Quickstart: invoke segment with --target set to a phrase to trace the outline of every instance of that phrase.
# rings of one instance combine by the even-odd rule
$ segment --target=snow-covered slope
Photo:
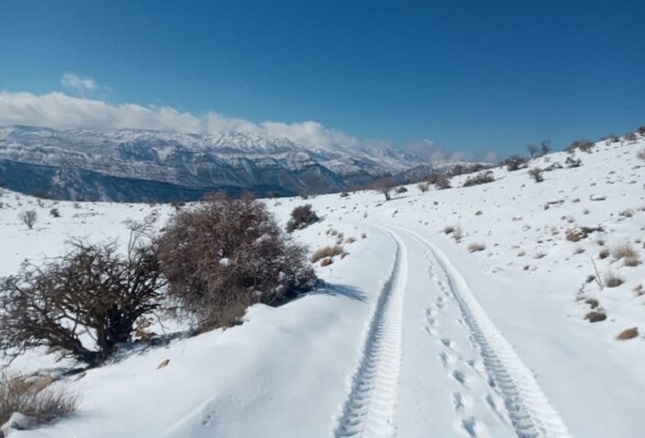
[[[46,195],[53,198],[74,199],[137,201],[170,201],[174,199],[196,199],[206,192],[221,189],[237,194],[249,189],[264,196],[270,192],[281,194],[316,193],[342,190],[352,186],[364,185],[383,175],[401,172],[423,162],[419,158],[387,149],[372,149],[368,152],[349,147],[307,147],[295,143],[286,138],[237,132],[202,135],[173,132],[134,130],[103,130],[81,129],[59,130],[21,126],[0,127],[0,180],[4,186],[26,193]]]
[[[164,347],[125,349],[114,362],[87,372],[82,379],[61,377],[55,384],[66,385],[80,395],[80,409],[75,415],[34,431],[12,431],[10,437],[257,437],[399,436],[404,437],[510,437],[515,436],[640,437],[645,426],[642,410],[645,387],[645,294],[645,161],[636,155],[645,148],[645,141],[599,144],[589,153],[577,152],[581,167],[566,168],[567,153],[556,153],[531,161],[530,167],[554,168],[537,184],[526,170],[493,169],[496,182],[461,189],[467,175],[453,178],[452,189],[422,192],[411,186],[388,202],[377,192],[270,200],[266,202],[283,224],[294,207],[308,202],[325,219],[295,234],[313,250],[340,241],[349,255],[317,270],[327,286],[281,307],[255,306],[248,311],[244,325],[191,338],[179,336]],[[171,213],[171,207],[130,204],[46,202],[6,191],[0,199],[1,275],[15,273],[21,260],[59,253],[68,235],[87,235],[93,239],[127,235],[123,220],[141,218],[155,211],[160,228]],[[12,364],[15,371],[61,374],[69,362],[55,362],[55,357],[35,350]],[[16,217],[25,208],[38,211],[38,221],[31,232]],[[615,257],[618,248],[629,246],[637,256],[635,267]],[[592,323],[584,318],[593,309],[606,313],[606,320]],[[616,335],[633,326],[640,331],[634,339],[618,340]],[[606,286],[609,274],[624,281],[617,287]],[[60,219],[46,214],[54,206],[60,209]],[[587,279],[598,274],[600,283]]]

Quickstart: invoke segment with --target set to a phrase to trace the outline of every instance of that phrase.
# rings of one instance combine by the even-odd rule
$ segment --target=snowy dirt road
[[[333,427],[335,437],[359,436],[372,437],[400,436],[404,437],[453,436],[488,437],[510,436],[527,437],[565,437],[569,435],[562,421],[542,392],[534,376],[479,305],[460,274],[437,248],[418,234],[401,228],[383,227],[382,231],[389,233],[396,245],[393,268],[380,294],[368,327],[361,356],[351,381],[351,387],[341,413]]]

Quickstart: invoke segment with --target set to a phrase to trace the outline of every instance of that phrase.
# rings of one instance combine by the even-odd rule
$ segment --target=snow
[[[576,152],[583,166],[544,172],[544,183],[534,183],[525,168],[514,172],[494,168],[495,183],[460,189],[467,176],[453,178],[452,189],[422,193],[413,186],[387,203],[377,191],[265,201],[283,226],[293,208],[308,202],[323,220],[293,234],[312,250],[340,242],[348,255],[316,270],[326,285],[279,308],[257,305],[249,309],[241,326],[188,337],[175,326],[166,346],[125,348],[107,365],[87,371],[83,378],[61,376],[61,370],[73,364],[40,351],[30,352],[10,365],[13,371],[54,373],[81,398],[77,414],[34,430],[9,432],[11,437],[206,437],[451,436],[504,437],[510,436],[640,437],[645,424],[642,410],[645,390],[644,297],[636,288],[645,286],[645,162],[635,155],[645,147],[645,138],[635,143],[599,143],[590,153]],[[127,219],[140,220],[156,211],[156,225],[162,228],[174,209],[165,205],[54,202],[6,192],[0,198],[0,234],[2,241],[0,276],[15,273],[24,257],[34,261],[63,252],[65,240],[79,235],[97,241],[117,237],[127,243]],[[641,264],[628,267],[611,255],[600,260],[599,251],[627,243],[637,252]],[[625,281],[613,289],[585,280],[597,270],[602,278],[610,272]],[[593,324],[583,318],[591,308],[586,299],[596,299],[608,318]],[[530,168],[565,162],[566,153],[556,153],[530,161]],[[583,227],[602,228],[575,243],[566,239],[567,230]],[[39,218],[31,231],[17,217],[25,209],[36,209]],[[615,336],[629,327],[638,327],[642,334],[631,340],[618,341]],[[443,230],[446,226],[459,227],[464,237],[458,242]],[[468,252],[471,243],[485,246],[482,251]],[[47,214],[53,206],[60,210],[60,219]]]

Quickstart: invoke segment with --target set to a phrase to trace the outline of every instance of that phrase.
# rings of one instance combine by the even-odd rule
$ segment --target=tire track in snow
[[[498,434],[510,424],[510,419],[506,418],[497,411],[493,411],[494,416],[487,421],[482,421],[482,412],[477,409],[477,400],[482,387],[495,391],[488,385],[487,377],[476,368],[474,359],[466,360],[460,352],[460,343],[443,331],[452,331],[448,326],[437,329],[438,320],[442,321],[442,325],[447,323],[453,327],[457,324],[463,328],[465,324],[462,320],[460,309],[454,297],[446,286],[446,281],[441,279],[435,270],[435,263],[431,263],[431,254],[427,247],[423,254],[428,263],[427,271],[430,280],[438,285],[441,294],[435,300],[433,305],[426,309],[425,331],[431,335],[441,348],[438,358],[449,377],[459,386],[452,393],[450,398],[455,416],[458,418],[459,428],[471,438],[492,437],[491,427]],[[469,341],[469,346],[476,351],[476,347],[470,339],[470,333],[467,329],[459,338],[462,342],[466,337]],[[496,400],[492,394],[488,393],[485,400]],[[491,420],[504,423],[493,426]],[[492,406],[488,403],[489,411]]]
[[[394,419],[396,410],[402,347],[402,316],[403,298],[407,276],[407,252],[396,236],[388,231],[396,245],[395,260],[390,274],[379,295],[375,310],[369,324],[360,361],[353,376],[349,393],[334,427],[333,436],[337,438],[344,437],[389,437],[394,435]]]
[[[430,262],[439,268],[445,276],[448,284],[438,284],[441,288],[454,297],[458,304],[466,327],[470,332],[473,341],[478,348],[493,385],[503,397],[507,411],[519,438],[550,437],[571,437],[566,427],[541,390],[533,374],[520,358],[490,319],[473,296],[463,278],[446,257],[431,243],[413,231],[400,229],[417,239],[429,249]]]

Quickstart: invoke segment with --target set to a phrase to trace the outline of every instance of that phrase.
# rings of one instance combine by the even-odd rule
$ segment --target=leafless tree
[[[78,240],[71,242],[72,249],[66,255],[53,259],[41,267],[25,261],[18,275],[7,277],[0,280],[0,350],[13,358],[30,348],[40,346],[56,346],[68,351],[77,359],[92,365],[98,364],[114,352],[117,344],[130,341],[135,321],[141,316],[158,309],[161,290],[165,284],[153,246],[136,240],[130,246],[126,257],[120,255],[114,242],[90,244]]]
[[[535,157],[537,154],[539,150],[538,146],[534,144],[530,144],[526,146],[529,153],[529,155],[531,159]]]
[[[386,201],[391,199],[391,194],[393,190],[396,185],[394,178],[388,177],[389,178],[384,178],[377,181],[374,185],[374,189],[382,193],[385,197]]]
[[[37,216],[37,214],[35,210],[28,210],[20,213],[19,218],[30,230],[32,229],[36,222]]]

